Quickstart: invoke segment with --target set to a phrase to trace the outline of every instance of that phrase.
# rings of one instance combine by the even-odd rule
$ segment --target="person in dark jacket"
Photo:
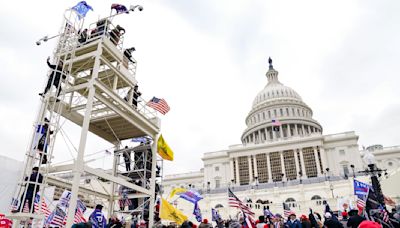
[[[63,68],[63,64],[61,60],[59,60],[58,65],[56,65],[50,64],[50,57],[47,58],[47,62],[48,66],[52,69],[52,73],[51,71],[47,84],[43,93],[39,93],[40,96],[44,96],[48,91],[51,87],[51,85],[53,85],[57,88],[60,87],[58,90],[57,94],[57,98],[58,97],[61,91],[60,83],[61,82],[61,78],[64,79],[66,79],[66,75],[68,72],[62,70]],[[58,98],[57,101],[59,101]]]
[[[337,220],[336,220],[332,218],[332,214],[328,212],[326,212],[325,215],[325,219],[324,226],[328,228],[343,228],[343,227],[342,223]]]
[[[83,223],[79,223],[73,224],[71,228],[92,228],[92,224],[89,222],[85,222],[87,223],[81,222]]]
[[[133,92],[132,106],[136,109],[137,107],[138,100],[141,95],[142,95],[140,91],[138,91],[138,85],[135,85],[133,89],[133,91],[131,90]],[[129,101],[129,96],[128,98],[129,92],[128,94],[124,99],[127,101]]]
[[[121,222],[118,218],[117,216],[112,216],[109,220],[109,222],[106,227],[109,228],[122,228],[123,226]]]
[[[347,227],[357,228],[362,221],[366,220],[366,218],[362,216],[358,215],[358,211],[356,210],[351,210],[349,213],[350,218],[348,219],[347,223]]]
[[[127,59],[133,63],[134,63],[136,62],[132,60],[132,52],[136,50],[135,47],[130,47],[132,48],[128,48],[124,50],[124,55]]]
[[[22,194],[20,204],[18,211],[22,211],[21,210],[25,205],[26,202],[27,204],[30,212],[33,212],[32,203],[34,198],[36,194],[40,189],[40,185],[43,181],[43,176],[38,172],[39,168],[38,167],[34,167],[31,174],[29,178],[25,176],[25,181],[28,182],[28,186],[26,190],[26,195]]]
[[[124,33],[125,35],[125,29],[119,25],[118,25],[110,32],[109,36],[110,34],[110,38],[111,42],[115,45],[118,45],[120,38]]]
[[[290,228],[302,228],[302,226],[299,220],[297,219],[295,214],[291,214],[291,216],[290,214],[287,223],[286,221],[285,227]]]
[[[37,144],[36,148],[39,152],[41,159],[41,164],[47,164],[47,146],[49,145],[50,141],[50,135],[54,133],[53,131],[49,130],[49,120],[46,118],[44,118],[44,123],[41,127],[41,125],[38,125],[38,130],[37,128],[38,133],[42,135],[39,140],[38,144]]]
[[[131,152],[129,151],[124,151],[123,154],[124,161],[125,163],[126,170],[128,173],[131,169]],[[128,149],[128,146],[125,146],[125,149]]]

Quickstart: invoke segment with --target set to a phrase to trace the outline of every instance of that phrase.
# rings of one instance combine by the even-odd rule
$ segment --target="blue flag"
[[[78,3],[78,4],[71,8],[74,10],[78,13],[78,18],[80,19],[86,16],[86,13],[90,10],[94,11],[93,10],[93,8],[89,5],[85,2],[87,1],[82,1]]]
[[[112,4],[111,7],[111,9],[115,9],[119,15],[119,13],[125,13],[123,12],[128,13],[129,13],[128,9],[126,8],[127,7],[121,4]]]
[[[198,201],[204,198],[196,191],[192,189],[193,190],[190,190],[181,194],[180,197],[181,198],[185,199],[195,204],[197,204]]]
[[[193,215],[195,215],[197,221],[200,222],[202,221],[202,218],[201,211],[197,203],[195,203],[194,208]]]
[[[360,199],[361,199],[365,201],[367,198],[369,190],[371,186],[368,184],[359,181],[355,179],[354,180],[354,194]]]
[[[211,213],[212,211],[212,221],[218,221],[220,218],[220,216],[217,210],[213,208],[212,209]]]
[[[152,141],[150,140],[152,139],[146,136],[144,136],[142,137],[132,138],[131,141],[133,142],[137,142],[144,143]]]

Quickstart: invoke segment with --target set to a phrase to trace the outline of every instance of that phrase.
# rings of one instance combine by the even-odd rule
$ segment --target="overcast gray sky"
[[[314,118],[322,124],[325,134],[354,131],[360,136],[359,145],[382,144],[386,146],[400,145],[400,100],[398,61],[400,57],[399,1],[272,1],[197,0],[129,1],[124,0],[117,2],[125,5],[140,4],[144,6],[144,11],[118,17],[113,21],[126,29],[125,45],[137,47],[134,56],[138,62],[137,78],[145,100],[155,96],[165,98],[172,110],[162,118],[162,133],[175,153],[175,161],[163,163],[166,174],[199,170],[202,166],[202,153],[226,149],[230,145],[240,143],[240,137],[245,127],[245,118],[256,95],[266,85],[267,57],[272,56],[281,82],[295,89],[314,112]],[[56,34],[61,24],[64,9],[75,5],[78,1],[50,1],[5,1],[0,9],[0,27],[2,31],[0,38],[0,73],[2,80],[0,84],[0,136],[2,148],[0,154],[22,160],[30,138],[32,126],[39,106],[39,95],[47,79],[45,59],[52,53],[55,44],[53,40],[37,47],[34,42],[45,35]],[[109,14],[110,5],[116,1],[88,1],[95,11],[87,13],[86,24]],[[54,162],[70,159],[77,153],[68,151],[63,136],[58,135]],[[87,147],[87,154],[111,147],[107,144],[94,136],[90,136]],[[78,142],[79,127],[66,123],[64,127],[72,141]],[[95,165],[107,167],[112,159],[101,153],[94,157],[101,159]]]

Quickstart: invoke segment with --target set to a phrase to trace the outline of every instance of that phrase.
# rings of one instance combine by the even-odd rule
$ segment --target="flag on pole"
[[[182,198],[186,200],[195,204],[197,204],[198,201],[204,198],[199,194],[201,193],[199,193],[193,189],[190,190],[185,192],[181,194],[180,193],[180,198]]]
[[[161,198],[160,216],[158,216],[162,219],[166,219],[167,220],[176,222],[179,226],[180,225],[185,221],[187,220],[187,216],[186,216],[179,210],[174,207],[170,204],[165,199]]]
[[[18,210],[18,201],[19,203],[18,199],[12,198],[12,201],[10,207],[10,211]]]
[[[195,203],[193,212],[193,216],[194,214],[196,219],[199,223],[200,222],[202,221],[202,219],[201,211],[197,203]]]
[[[86,207],[83,202],[79,199],[77,201],[77,206],[74,217],[74,223],[79,223],[86,222],[86,219],[84,217],[84,212],[86,211]]]
[[[167,103],[164,99],[160,99],[155,97],[153,97],[146,105],[150,107],[164,115],[170,110],[170,108]]]
[[[91,10],[93,11],[93,8],[89,5],[85,2],[87,1],[82,1],[78,3],[78,4],[71,8],[74,10],[78,13],[78,18],[81,19],[81,18],[85,17],[88,11]]]
[[[50,214],[45,223],[47,225],[54,225],[62,227],[64,226],[64,224],[66,216],[66,212],[57,206],[56,206],[55,210]]]
[[[366,202],[368,195],[370,187],[370,185],[359,181],[355,179],[354,179],[353,183],[354,187],[354,193],[357,197],[357,207],[359,211],[360,215],[364,209],[366,205]]]
[[[245,219],[247,218],[252,224],[254,220],[255,213],[251,211],[251,209],[236,197],[232,191],[228,188],[228,203],[229,207],[233,207],[237,208],[241,210]],[[252,227],[252,225],[249,225],[249,227]]]
[[[274,214],[269,210],[269,206],[267,206],[264,210],[264,214],[265,218],[271,217],[270,218],[274,217]]]
[[[294,214],[294,212],[290,209],[289,205],[284,202],[283,203],[283,207],[284,217],[288,217],[292,214]]]
[[[29,213],[30,212],[29,203],[28,205],[28,200],[26,200],[24,205],[23,210],[22,212],[25,213]]]
[[[185,189],[185,188],[176,187],[178,188],[174,188],[171,192],[169,198],[172,198],[174,195],[183,193],[189,190]]]
[[[133,142],[146,143],[151,141],[151,138],[147,137],[148,136],[144,136],[142,137],[132,138],[131,141]]]
[[[279,131],[280,130],[281,122],[280,121],[276,119],[272,119],[272,123],[273,131]]]
[[[48,217],[51,213],[51,212],[48,208],[47,203],[46,205],[45,199],[42,199],[41,205],[41,209],[39,205],[40,199],[40,195],[41,194],[37,193],[34,200],[34,209],[35,213],[37,213],[39,212],[39,208],[40,208],[40,212],[45,215],[46,220]]]
[[[218,221],[220,218],[220,216],[217,210],[213,208],[212,209],[211,213],[212,211],[212,221]]]
[[[170,148],[169,146],[164,139],[162,135],[160,135],[158,139],[157,146],[157,150],[159,155],[164,159],[171,161],[173,161],[174,157],[174,153],[173,152]]]
[[[129,11],[126,6],[125,6],[121,4],[115,4],[115,3],[111,5],[111,9],[115,9],[117,13],[117,14],[122,13],[129,13]]]

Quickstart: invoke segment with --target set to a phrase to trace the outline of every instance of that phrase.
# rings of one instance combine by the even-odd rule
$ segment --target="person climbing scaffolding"
[[[40,163],[43,164],[47,164],[47,147],[50,141],[50,135],[53,134],[53,131],[49,130],[49,120],[46,118],[44,118],[44,124],[42,125],[38,125],[37,129],[37,133],[41,136],[36,147],[36,148],[39,152],[40,156]],[[48,131],[48,135],[47,133]]]
[[[39,93],[39,95],[43,97],[48,91],[51,87],[53,85],[58,89],[57,96],[57,97],[60,95],[61,91],[62,90],[60,85],[61,81],[61,77],[64,81],[66,79],[66,75],[69,73],[67,71],[63,71],[63,62],[60,60],[59,59],[58,65],[50,64],[50,57],[47,58],[47,63],[48,65],[52,70],[49,77],[47,84],[43,93]],[[58,97],[57,99],[57,103],[59,101]]]

